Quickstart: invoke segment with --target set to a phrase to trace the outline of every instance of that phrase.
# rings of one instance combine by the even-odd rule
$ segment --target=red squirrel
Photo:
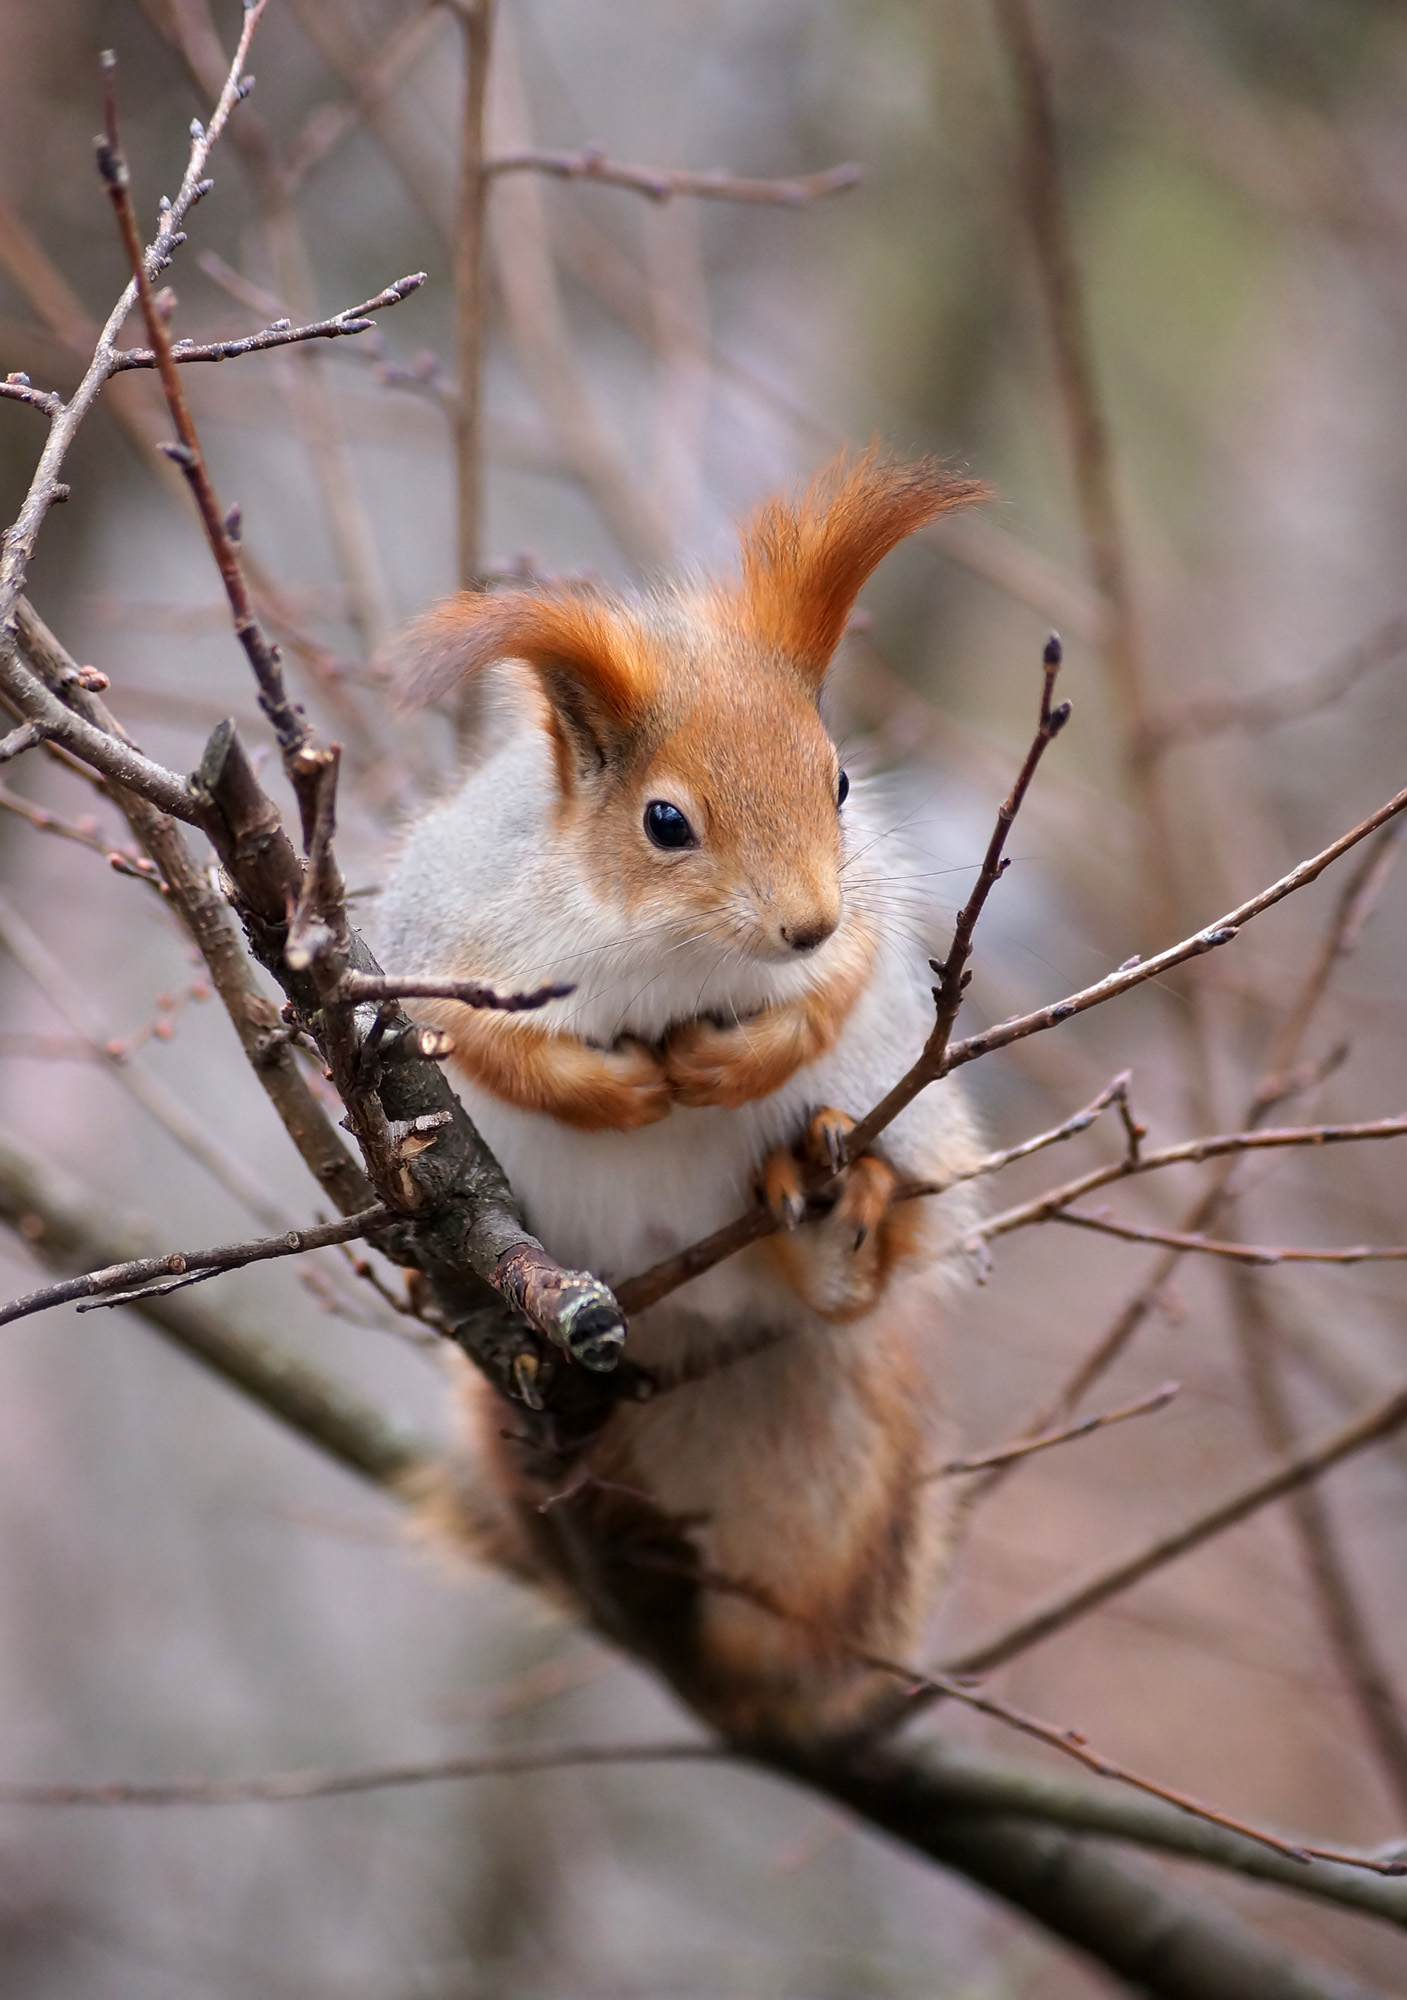
[[[501,739],[455,791],[408,830],[380,905],[382,960],[399,971],[572,991],[532,1014],[476,1012],[446,1001],[419,1010],[453,1035],[456,1087],[512,1182],[528,1223],[556,1258],[617,1282],[707,1234],[761,1196],[784,1227],[633,1318],[626,1354],[679,1387],[616,1409],[563,1484],[574,1531],[601,1547],[630,1541],[632,1505],[670,1522],[710,1586],[694,1592],[672,1674],[699,1710],[731,1735],[808,1740],[863,1728],[885,1709],[897,1687],[864,1658],[912,1659],[941,1578],[949,1534],[943,1484],[924,1477],[939,1456],[945,1403],[939,1351],[952,1256],[970,1216],[963,1195],[895,1203],[901,1181],[950,1175],[976,1156],[973,1127],[951,1083],[923,1093],[846,1172],[826,1213],[807,1205],[805,1176],[915,1059],[932,1024],[931,975],[923,945],[884,922],[884,900],[863,891],[888,830],[862,785],[851,790],[817,706],[827,670],[863,581],[899,539],[983,490],[932,463],[890,464],[876,453],[828,467],[796,502],[774,498],[742,530],[740,575],[664,584],[635,597],[572,586],[453,596],[411,626],[395,665],[402,694],[428,702],[501,662],[513,692]],[[473,1374],[464,1387],[473,1456],[465,1523],[493,1557],[580,1605],[562,1534],[543,1529],[551,1487],[514,1438],[513,1411]]]

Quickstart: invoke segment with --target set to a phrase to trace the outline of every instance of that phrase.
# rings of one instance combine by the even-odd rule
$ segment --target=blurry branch
[[[48,438],[18,517],[6,533],[0,561],[0,629],[7,627],[24,582],[37,534],[61,484],[58,474],[71,442],[112,371],[117,338],[137,296],[136,283],[128,285],[103,328],[84,377],[63,409],[52,419]],[[157,235],[144,250],[138,244],[138,259],[148,283],[168,262],[184,235],[182,226],[190,208],[210,186],[203,177],[207,160],[233,109],[243,96],[244,60],[267,0],[255,0],[243,10],[241,35],[207,127],[194,120],[188,164],[176,198],[163,208]]]
[[[1093,1747],[1081,1731],[1049,1722],[978,1688],[971,1675],[940,1671],[928,1673],[854,1645],[843,1647],[849,1659],[903,1683],[910,1714],[938,1699],[955,1701],[1067,1756],[1100,1776],[1177,1808],[1191,1817],[1239,1834],[1303,1865],[1317,1858],[1388,1877],[1407,1876],[1407,1855],[1360,1854],[1286,1839],[1270,1830],[1236,1818],[1190,1794],[1175,1789],[1119,1763]],[[745,1602],[784,1623],[807,1629],[816,1622],[788,1608],[752,1581],[696,1565],[687,1571],[700,1588]],[[673,1572],[677,1567],[671,1556],[642,1551],[633,1559],[639,1567]],[[1407,1420],[1407,1391],[1403,1391],[1402,1419]]]
[[[163,1083],[130,1062],[121,1042],[109,1032],[93,1011],[79,983],[61,965],[28,924],[0,896],[0,942],[78,1036],[86,1042],[94,1058],[102,1061],[120,1088],[151,1118],[186,1155],[200,1164],[237,1202],[268,1227],[281,1230],[289,1225],[285,1210],[268,1196],[263,1183]]]
[[[146,882],[160,893],[167,894],[167,886],[153,862],[147,857],[118,849],[101,837],[96,819],[86,816],[76,821],[70,820],[0,785],[0,811],[9,812],[24,820],[37,831],[52,833],[102,856],[115,872]]]
[[[1177,745],[1233,730],[1263,732],[1314,713],[1341,700],[1366,677],[1407,652],[1407,614],[1397,612],[1314,674],[1237,694],[1186,697],[1175,710],[1145,717],[1134,740],[1134,757],[1146,762],[1155,760]]]
[[[1301,1246],[1270,1246],[1221,1241],[1196,1233],[1187,1233],[1122,1223],[1102,1214],[1085,1214],[1060,1208],[1049,1219],[1113,1236],[1123,1241],[1161,1245],[1187,1253],[1209,1254],[1249,1265],[1266,1266],[1289,1263],[1349,1265],[1365,1262],[1407,1261],[1407,1246],[1373,1246],[1361,1245],[1338,1248],[1313,1248]]]
[[[216,362],[316,339],[331,339],[368,332],[374,323],[370,316],[401,302],[425,282],[425,272],[407,275],[368,300],[325,319],[297,327],[287,320],[279,320],[254,335],[200,344],[186,338],[171,344],[171,359],[177,363]],[[158,367],[157,356],[151,348],[118,350],[111,372]]]
[[[1243,1115],[1246,1127],[1255,1127],[1284,1094],[1286,1079],[1338,964],[1354,949],[1362,928],[1377,904],[1401,851],[1403,821],[1394,819],[1383,827],[1351,873],[1335,904],[1319,950],[1273,1038],[1264,1073],[1249,1098]],[[1065,1417],[1126,1348],[1161,1297],[1183,1254],[1173,1249],[1158,1260],[1146,1280],[1076,1368],[1053,1403],[1043,1407],[1032,1420],[1032,1429],[1041,1430]],[[1184,1218],[1182,1229],[1195,1233],[1211,1225],[1238,1162],[1234,1152]]]
[[[723,1745],[687,1740],[673,1743],[549,1744],[508,1747],[483,1754],[335,1772],[301,1771],[261,1777],[158,1783],[0,1783],[0,1805],[16,1807],[193,1807],[296,1802],[508,1775],[531,1776],[571,1769],[695,1762],[713,1766],[736,1758],[828,1793],[922,1850],[925,1822],[961,1835],[972,1822],[1027,1821],[1136,1844],[1281,1886],[1407,1926],[1407,1891],[1401,1883],[1337,1864],[1319,1861],[1311,1869],[1228,1829],[1197,1821],[1155,1800],[1126,1797],[992,1756],[928,1744],[879,1753],[852,1765],[828,1760],[794,1765],[750,1758]],[[913,1812],[913,1822],[901,1828],[891,1824],[901,1803]]]
[[[1000,1895],[1088,1954],[1136,1992],[1164,2000],[1351,2000],[1374,2000],[1376,1989],[1265,1942],[1231,1916],[1164,1889],[1113,1860],[1097,1844],[1068,1829],[1084,1826],[1082,1787],[1061,1787],[1048,1794],[1049,1825],[1024,1824],[1011,1791],[1012,1817],[1002,1817],[1000,1807],[964,1815],[961,1791],[946,1788],[947,1755],[934,1759],[918,1751],[886,1750],[845,1763],[790,1767],[879,1828]],[[1174,1849],[1217,1864],[1290,1885],[1295,1875],[1334,1901],[1344,1874],[1318,1862],[1312,1870],[1264,1850],[1264,1864],[1249,1864],[1249,1847],[1227,1831],[1185,1820],[1188,1844]],[[1349,1892],[1354,1905],[1389,1915],[1398,1885],[1362,1880],[1365,1897]],[[1151,1800],[1121,1800],[1128,1827],[1141,1823],[1161,1833],[1163,1823],[1154,1824],[1160,1809]],[[1045,1778],[1033,1775],[1032,1800]]]
[[[1168,1382],[1143,1398],[1114,1409],[1092,1415],[1071,1426],[1018,1440],[1004,1447],[979,1455],[948,1461],[925,1477],[932,1479],[982,1472],[1069,1442],[1073,1442],[1130,1419],[1159,1411],[1167,1406],[1180,1391],[1180,1383]]]
[[[1264,1506],[1299,1489],[1351,1455],[1391,1435],[1407,1421],[1407,1389],[1398,1389],[1368,1412],[1314,1444],[1292,1452],[1272,1468],[1123,1559],[1053,1593],[1046,1603],[1022,1615],[943,1663],[947,1676],[983,1673],[1036,1645],[1178,1558],[1244,1520]]]
[[[1054,354],[1093,583],[1107,606],[1105,651],[1110,680],[1128,733],[1141,719],[1143,702],[1138,641],[1127,561],[1114,484],[1107,420],[1101,403],[1065,193],[1048,66],[1026,0],[993,0],[994,14],[1015,89],[1018,122],[1020,190],[1033,245]]]
[[[788,1776],[835,1795],[865,1817],[877,1818],[873,1794],[866,1807],[857,1796],[866,1773],[883,1776],[891,1810],[897,1796],[915,1804],[921,1797],[934,1824],[1012,1819],[1071,1829],[1199,1861],[1407,1926],[1407,1887],[1399,1881],[1322,1860],[1310,1868],[1229,1829],[1198,1821],[1156,1800],[1130,1797],[997,1757],[930,1742],[872,1754],[852,1766],[827,1759],[788,1766],[703,1740],[511,1746],[483,1754],[331,1772],[297,1771],[250,1778],[128,1783],[0,1783],[0,1805],[16,1807],[175,1807],[297,1802],[507,1775],[545,1775],[559,1770],[664,1763],[752,1762],[772,1776]],[[916,1826],[903,1834],[911,1845],[923,1846]]]
[[[727,1754],[722,1748],[703,1741],[653,1743],[529,1745],[502,1748],[487,1754],[339,1772],[292,1772],[246,1779],[205,1780],[165,1783],[118,1783],[87,1785],[0,1784],[0,1806],[45,1807],[101,1806],[152,1807],[223,1806],[253,1803],[287,1803],[491,1777],[540,1774],[565,1769],[625,1766],[665,1762],[721,1762]]]
[[[460,589],[474,590],[481,584],[483,492],[483,379],[487,342],[487,270],[486,243],[489,181],[485,158],[485,109],[493,41],[495,0],[461,0],[454,10],[460,15],[463,58],[463,100],[454,248],[457,396],[453,407],[457,493],[457,579]]]
[[[1290,1495],[1290,1509],[1322,1626],[1399,1814],[1407,1815],[1407,1724],[1387,1665],[1381,1656],[1369,1622],[1351,1582],[1344,1550],[1335,1531],[1325,1496],[1311,1484]],[[1250,1271],[1230,1272],[1232,1300],[1242,1358],[1263,1437],[1272,1449],[1284,1453],[1293,1447],[1296,1429],[1283,1380],[1278,1331],[1262,1286]]]
[[[1074,1221],[1123,1233],[1121,1225],[1106,1224],[1103,1217],[1067,1216],[1064,1212],[1073,1201],[1108,1184],[1171,1166],[1266,1150],[1324,1146],[1407,1136],[1406,1116],[1337,1125],[1253,1129],[1198,1138],[1146,1154],[1129,1152],[1120,1160],[1098,1167],[1063,1185],[976,1224],[966,1240],[971,1244],[984,1243],[1023,1227],[1053,1219]],[[1203,1237],[1154,1231],[1148,1240],[1167,1241],[1172,1237],[1179,1252],[1209,1247]],[[908,1183],[900,1192],[910,1196],[941,1192],[947,1183]],[[1313,1262],[1324,1257],[1362,1260],[1364,1250],[1310,1254]],[[1260,1252],[1247,1247],[1249,1261],[1290,1256],[1289,1252]],[[1224,1251],[1240,1247],[1225,1245],[1216,1247]]]
[[[493,177],[527,170],[566,180],[587,180],[636,191],[659,203],[680,196],[754,204],[806,207],[819,198],[853,187],[864,177],[865,167],[853,162],[806,175],[773,179],[744,178],[719,170],[701,172],[632,165],[611,161],[601,150],[590,148],[574,152],[527,150],[492,158],[484,163],[483,173]]]
[[[372,119],[410,71],[439,27],[436,6],[425,3],[389,32],[374,53],[349,74],[349,94],[342,100],[322,105],[311,113],[285,155],[284,174],[288,193],[293,194],[363,122]],[[302,20],[309,10],[321,14],[321,8],[307,9],[295,4],[294,11]]]
[[[387,1225],[393,1218],[390,1210],[378,1205],[357,1216],[304,1229],[291,1229],[280,1236],[200,1251],[177,1252],[115,1264],[36,1290],[0,1307],[0,1327],[58,1305],[84,1299],[91,1306],[126,1304],[176,1288],[169,1280],[184,1283],[215,1276],[256,1263],[280,1258],[346,1242]]]
[[[603,426],[581,371],[562,302],[541,191],[531,175],[511,175],[496,192],[490,219],[495,272],[512,342],[512,353],[553,435],[558,452],[590,496],[620,548],[635,566],[648,569],[666,565],[674,553],[618,444]],[[508,151],[531,137],[529,114],[506,21],[499,26],[491,123]]]
[[[279,1013],[258,982],[230,907],[195,859],[179,826],[138,791],[113,787],[113,797],[135,835],[162,874],[172,906],[202,956],[253,1071],[322,1191],[346,1214],[364,1210],[373,1198],[371,1189],[300,1070],[285,1040],[278,1038]],[[80,708],[85,721],[102,742],[121,737],[120,726],[98,696],[82,686],[73,661],[24,599],[19,603],[18,636],[28,664],[47,689]]]
[[[344,1466],[378,1485],[391,1487],[410,1478],[430,1462],[431,1448],[406,1434],[340,1384],[261,1336],[241,1331],[205,1307],[182,1298],[148,1297],[132,1301],[130,1307],[174,1344],[217,1374],[254,1404]],[[143,1248],[132,1230],[107,1215],[89,1190],[33,1158],[8,1136],[0,1133],[0,1220],[13,1227],[38,1258],[59,1269],[126,1263]]]
[[[1153,931],[1180,926],[1187,918],[1179,877],[1180,831],[1154,767],[1136,754],[1147,709],[1142,646],[1114,470],[1107,416],[1100,393],[1088,314],[1065,189],[1049,65],[1032,17],[1031,0],[992,0],[995,18],[1015,92],[1018,133],[1018,175],[1054,358],[1091,578],[1104,609],[1101,651],[1121,726],[1125,766],[1143,824],[1143,902],[1150,902]],[[1190,1010],[1178,1023],[1188,1035],[1194,1101],[1201,1110],[1207,1098],[1208,1055],[1200,1040],[1196,1015]]]

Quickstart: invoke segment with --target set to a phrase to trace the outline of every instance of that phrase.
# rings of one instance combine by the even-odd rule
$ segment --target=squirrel
[[[933,1022],[927,953],[862,885],[888,829],[864,785],[851,789],[818,708],[824,679],[862,583],[901,538],[985,489],[931,462],[891,463],[875,452],[827,467],[796,501],[772,499],[742,528],[740,575],[679,581],[633,596],[574,585],[459,594],[410,626],[391,667],[403,698],[423,704],[490,670],[509,683],[511,710],[499,741],[455,791],[408,828],[379,904],[382,959],[400,972],[572,990],[534,1013],[493,1013],[432,1001],[417,1010],[453,1036],[450,1066],[467,1109],[505,1170],[529,1225],[556,1258],[617,1283],[725,1224],[758,1195],[783,1227],[632,1318],[626,1350],[665,1390],[615,1407],[576,1467],[556,1479],[514,1434],[513,1410],[466,1363],[463,1395],[471,1452],[460,1504],[463,1533],[494,1559],[586,1612],[573,1538],[626,1580],[631,1550],[664,1540],[684,1562],[655,1561],[659,1655],[696,1709],[732,1738],[814,1742],[876,1727],[903,1689],[874,1662],[911,1658],[945,1569],[951,1510],[931,1472],[946,1411],[939,1352],[953,1253],[972,1217],[962,1190],[933,1201],[895,1201],[903,1180],[949,1177],[977,1156],[974,1126],[952,1083],[922,1093],[842,1175],[824,1213],[806,1195],[846,1132],[911,1065]],[[691,1564],[704,1586],[679,1587]]]

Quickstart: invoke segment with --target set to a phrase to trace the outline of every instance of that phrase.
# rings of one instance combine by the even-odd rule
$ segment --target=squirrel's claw
[[[806,1219],[807,1197],[803,1183],[801,1164],[794,1153],[784,1148],[776,1148],[764,1162],[761,1178],[761,1193],[771,1216],[780,1227],[789,1230],[797,1228]]]

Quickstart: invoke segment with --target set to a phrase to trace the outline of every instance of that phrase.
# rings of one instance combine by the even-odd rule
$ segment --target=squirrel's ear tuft
[[[656,689],[652,664],[631,623],[605,601],[584,594],[540,595],[523,590],[498,593],[463,592],[438,604],[410,625],[384,663],[396,692],[407,705],[419,706],[447,695],[464,681],[500,661],[521,660],[533,667],[547,701],[564,789],[578,765],[603,766],[639,722]]]
[[[874,446],[857,461],[842,456],[820,471],[796,503],[778,497],[764,504],[742,530],[741,614],[759,639],[787,655],[818,686],[842,634],[858,592],[875,567],[898,542],[943,512],[986,496],[989,489],[930,460],[906,464],[887,462]]]

